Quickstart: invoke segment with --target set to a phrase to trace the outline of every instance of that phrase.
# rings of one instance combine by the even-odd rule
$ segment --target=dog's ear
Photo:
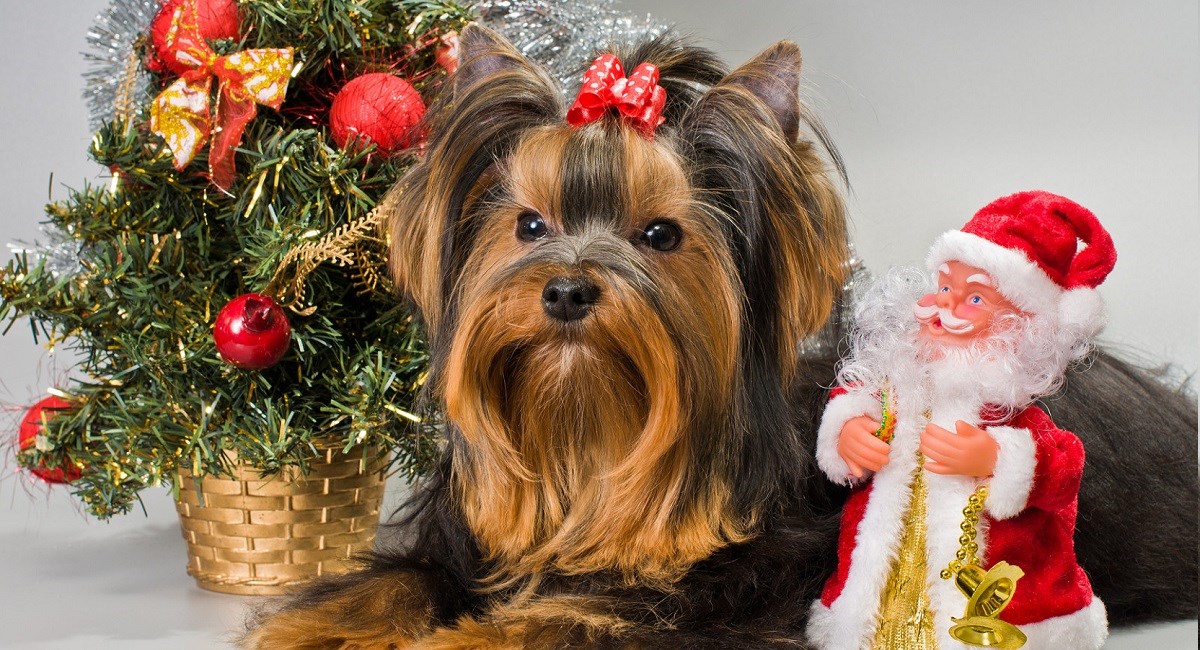
[[[471,86],[507,69],[514,69],[529,66],[527,62],[504,37],[492,30],[476,23],[471,23],[464,28],[459,36],[459,64],[453,78],[454,93],[463,93]]]
[[[800,106],[799,87],[801,64],[801,53],[795,42],[783,40],[768,48],[726,77],[723,83],[741,85],[759,99],[774,116],[787,141],[795,141],[799,135],[800,117]]]
[[[453,303],[452,288],[471,246],[478,226],[471,207],[486,193],[483,184],[496,175],[487,173],[495,163],[505,158],[526,130],[561,118],[561,95],[546,74],[518,53],[501,35],[473,23],[462,30],[459,38],[460,65],[426,115],[427,140],[423,157],[405,174],[385,199],[384,209],[388,211],[392,275],[397,285],[414,301],[431,330],[437,330],[449,303]]]
[[[799,100],[800,53],[795,44],[783,40],[725,77],[702,97],[683,119],[680,131],[681,143],[696,172],[694,181],[730,219],[729,237],[747,298],[746,346],[759,348],[747,350],[790,377],[800,342],[823,325],[842,286],[848,249],[844,206],[821,148],[801,135],[801,125],[809,125],[816,134],[824,133],[813,117],[807,115]]]

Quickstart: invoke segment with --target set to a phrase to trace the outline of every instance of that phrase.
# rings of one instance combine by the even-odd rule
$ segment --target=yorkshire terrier
[[[567,124],[556,84],[497,34],[473,25],[460,34],[460,68],[429,113],[429,138],[423,156],[383,201],[390,216],[393,275],[427,324],[431,349],[429,388],[446,424],[447,443],[440,469],[419,489],[404,522],[410,535],[404,549],[377,553],[360,572],[319,581],[256,623],[243,642],[253,648],[763,647],[800,645],[808,606],[835,561],[836,516],[842,496],[819,477],[813,458],[815,424],[834,373],[833,354],[801,356],[801,343],[815,335],[838,337],[834,308],[841,296],[849,250],[836,153],[798,96],[801,55],[795,44],[781,41],[729,74],[712,53],[669,37],[655,39],[619,56],[632,79],[656,66],[662,120],[599,107],[585,123]],[[1129,594],[1125,610],[1145,619],[1141,606],[1167,618],[1188,615],[1195,603],[1195,465],[1191,485],[1172,505],[1192,503],[1164,528],[1153,503],[1127,518],[1114,504],[1080,517],[1081,555],[1105,566],[1094,581],[1106,603],[1123,604],[1103,586]],[[1137,434],[1181,443],[1186,401],[1178,398],[1157,414],[1159,427]],[[1187,549],[1182,610],[1178,589],[1149,582],[1181,571],[1163,557]],[[1126,520],[1147,524],[1146,535],[1124,531],[1102,541],[1084,529]],[[1116,448],[1100,455],[1106,491],[1117,492]],[[1133,372],[1104,358],[1101,372],[1117,383]],[[1120,550],[1103,545],[1127,545],[1140,567],[1116,565]],[[1113,414],[1101,408],[1078,409],[1095,427]],[[1178,532],[1152,548],[1144,537]],[[1144,387],[1157,400],[1164,391],[1147,379]],[[1116,584],[1141,571],[1133,588]]]

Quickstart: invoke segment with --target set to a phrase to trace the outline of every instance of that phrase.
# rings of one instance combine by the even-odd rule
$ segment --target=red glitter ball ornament
[[[194,0],[197,5],[198,28],[202,37],[207,40],[224,39],[233,39],[239,36],[239,16],[236,0]],[[166,39],[171,26],[176,8],[187,0],[164,0],[160,9],[150,25],[150,36],[153,49],[153,55],[146,65],[150,70],[161,73],[169,71],[177,75],[181,75],[190,70],[189,66],[179,62],[168,52]]]
[[[417,138],[416,127],[425,113],[426,108],[418,92],[406,81],[396,76],[384,73],[369,73],[351,80],[335,95],[330,111],[329,121],[332,138],[343,151],[353,141],[371,140],[382,154],[390,155],[413,144]]]
[[[284,310],[269,297],[253,293],[240,296],[232,300],[221,309],[215,321],[213,334],[216,347],[222,358],[229,363],[242,369],[259,370],[275,365],[286,353],[291,337],[291,327]]]
[[[19,450],[24,451],[35,447],[37,437],[43,433],[46,420],[54,416],[54,412],[70,408],[70,403],[58,397],[52,396],[41,400],[31,407],[22,418],[19,429]],[[43,464],[30,468],[30,472],[45,482],[53,484],[60,484],[69,483],[81,477],[80,469],[69,463],[64,463],[57,467],[49,467]]]

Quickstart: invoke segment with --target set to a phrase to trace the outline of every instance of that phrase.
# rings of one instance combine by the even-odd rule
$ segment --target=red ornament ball
[[[19,429],[19,450],[24,451],[35,447],[37,437],[43,433],[46,421],[53,416],[55,411],[60,411],[70,407],[70,403],[56,396],[52,396],[39,401],[26,412],[21,421]],[[47,483],[56,484],[69,483],[80,478],[81,472],[77,467],[69,463],[64,463],[57,467],[48,467],[44,463],[30,469],[31,473]]]
[[[240,21],[236,0],[196,0],[198,27],[201,36],[206,40],[238,38]],[[150,24],[150,33],[153,56],[146,66],[153,71],[161,73],[169,71],[180,76],[191,68],[185,64],[181,63],[171,56],[167,46],[167,35],[171,28],[175,11],[186,0],[164,0],[160,9]]]
[[[291,327],[284,310],[269,297],[252,293],[237,297],[223,307],[215,319],[213,335],[217,350],[225,361],[240,368],[254,370],[264,369],[274,365],[284,356],[290,343]]]
[[[418,139],[416,127],[425,113],[426,108],[418,92],[406,81],[396,76],[384,73],[371,73],[357,77],[346,84],[335,96],[331,107],[329,120],[332,138],[343,151],[352,142],[372,141],[383,155],[390,155],[411,145]]]

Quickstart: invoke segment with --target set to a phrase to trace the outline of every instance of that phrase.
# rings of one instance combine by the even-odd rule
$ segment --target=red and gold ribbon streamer
[[[190,69],[157,96],[151,106],[150,126],[152,131],[165,139],[172,153],[176,169],[182,169],[188,165],[210,137],[214,135],[209,157],[210,176],[214,184],[227,190],[235,179],[234,151],[240,142],[246,125],[256,114],[258,103],[277,110],[282,103],[290,80],[293,55],[292,49],[252,49],[221,56],[212,51],[199,33],[197,0],[185,0],[176,6],[167,37],[167,54]],[[217,108],[210,113],[210,93],[214,77],[219,83]]]
[[[653,139],[655,130],[665,119],[662,115],[666,99],[665,89],[658,85],[659,71],[655,65],[648,63],[639,64],[629,76],[625,77],[621,61],[614,55],[610,53],[599,56],[585,74],[583,84],[575,102],[567,113],[567,123],[577,127],[598,120],[611,108],[615,108],[622,117],[648,139]]]

